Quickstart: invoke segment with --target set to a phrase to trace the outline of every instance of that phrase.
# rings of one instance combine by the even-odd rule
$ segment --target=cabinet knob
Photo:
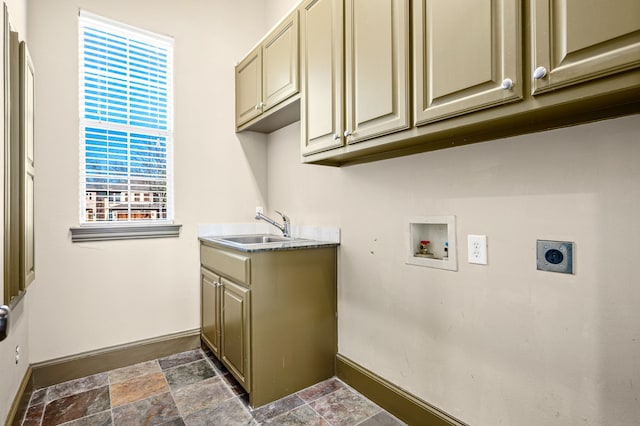
[[[533,73],[533,78],[537,80],[544,78],[547,74],[547,70],[546,68],[541,66],[541,67],[536,68]]]
[[[510,90],[513,86],[513,81],[509,78],[507,78],[503,80],[501,84],[501,88],[505,90]]]
[[[336,133],[335,135],[334,133],[333,140],[335,140],[336,141],[340,139],[340,135]]]
[[[353,133],[347,130],[345,130],[344,135],[345,138],[351,136]]]

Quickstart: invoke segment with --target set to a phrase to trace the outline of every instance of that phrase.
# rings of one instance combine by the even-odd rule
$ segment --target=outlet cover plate
[[[537,270],[562,273],[569,274],[573,274],[574,243],[562,241],[537,240]]]
[[[487,263],[487,235],[468,235],[468,262],[470,263],[486,265]]]

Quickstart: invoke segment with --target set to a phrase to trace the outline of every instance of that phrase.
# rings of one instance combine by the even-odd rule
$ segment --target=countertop
[[[337,242],[314,240],[315,239],[292,238],[291,240],[283,242],[274,242],[251,244],[238,244],[222,240],[229,235],[212,236],[200,236],[199,240],[210,245],[217,246],[242,252],[250,252],[248,253],[287,250],[310,249],[340,246]]]

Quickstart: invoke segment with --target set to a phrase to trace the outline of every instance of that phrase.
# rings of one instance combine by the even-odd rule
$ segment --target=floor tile
[[[128,380],[137,377],[149,374],[162,372],[157,360],[153,360],[114,370],[108,372],[109,382],[113,384]]]
[[[204,359],[203,351],[196,350],[185,352],[166,357],[158,360],[161,369],[166,370],[166,369],[190,363]]]
[[[162,426],[241,425],[252,426],[267,425],[290,426],[403,426],[403,423],[371,402],[337,378],[330,379],[254,410],[249,405],[249,396],[223,365],[209,351],[197,349],[190,351],[37,390],[33,392],[22,426],[50,426],[65,423],[60,426],[132,426],[147,425]]]
[[[274,402],[255,409],[252,412],[253,417],[260,423],[264,422],[302,405],[304,405],[304,401],[296,395],[291,395]]]
[[[163,423],[159,426],[185,426],[185,424],[182,418],[177,418],[164,423]]]
[[[111,410],[107,410],[102,412],[67,423],[64,424],[64,426],[113,426]]]
[[[163,394],[154,396],[150,398],[125,405],[119,407],[113,408],[113,420],[115,426],[133,426],[148,425],[148,426],[165,424],[180,417],[178,410],[169,392]]]
[[[172,392],[173,397],[180,412],[183,417],[206,408],[212,408],[230,399],[234,398],[234,394],[227,387],[220,377],[214,377],[194,384],[188,385]]]
[[[42,423],[43,426],[55,425],[74,420],[103,411],[110,409],[109,390],[107,386],[54,400],[46,406]]]
[[[298,396],[306,402],[309,402],[336,391],[346,387],[339,379],[333,378],[324,381],[297,393]]]
[[[66,382],[49,387],[46,397],[46,401],[49,402],[68,396],[80,393],[88,390],[106,386],[108,385],[108,377],[106,373],[102,373]]]
[[[214,407],[205,409],[194,413],[184,418],[186,426],[207,426],[230,425],[238,426],[245,425],[251,425],[255,424],[252,417],[243,405],[237,398],[233,398],[227,403]]]
[[[49,388],[42,388],[34,391],[31,397],[29,404],[29,406],[34,406],[43,403],[47,402],[47,395]]]
[[[316,412],[307,405],[304,405],[291,411],[269,420],[263,424],[267,425],[290,426],[330,426],[329,423]]]
[[[203,360],[165,370],[164,373],[168,383],[172,390],[175,390],[181,387],[201,381],[216,375],[216,373],[209,363],[203,359]]]
[[[44,402],[40,404],[31,406],[27,410],[23,421],[22,426],[39,426],[41,422],[44,411],[45,406]]]
[[[162,373],[155,373],[138,377],[125,381],[111,385],[111,405],[115,407],[147,398],[154,395],[169,392],[169,387]]]
[[[359,424],[359,426],[406,426],[406,424],[402,422],[388,413],[383,411],[374,416],[367,420]]]
[[[308,404],[329,422],[332,426],[346,426],[355,425],[381,411],[379,407],[355,392],[345,388],[341,389]]]

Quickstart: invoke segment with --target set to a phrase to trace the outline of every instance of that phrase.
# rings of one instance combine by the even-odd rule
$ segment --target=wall
[[[266,7],[264,18],[266,23],[267,32],[277,24],[281,20],[290,13],[293,9],[300,2],[289,0],[264,0]]]
[[[31,287],[30,326],[31,359],[34,363],[199,327],[199,265],[197,223],[252,221],[255,206],[266,204],[266,148],[263,136],[243,134],[239,143],[234,131],[234,65],[264,33],[264,9],[259,1],[243,0],[235,1],[103,0],[30,0],[28,17],[30,48],[36,71],[36,148],[38,181],[36,189],[36,258],[38,281]],[[183,225],[180,238],[71,244],[69,229],[79,222],[78,146],[78,56],[77,17],[79,8],[152,31],[173,36],[175,40],[175,222]]]
[[[268,135],[269,205],[288,213],[294,224],[340,225],[342,234],[339,280],[339,352],[378,374],[471,425],[632,425],[640,418],[640,290],[635,267],[640,237],[640,115],[339,169],[299,164],[299,123]],[[404,233],[409,216],[456,215],[459,272],[406,265]],[[575,276],[536,271],[535,239],[567,240],[576,242]],[[466,235],[488,235],[489,264],[485,266],[467,264]]]
[[[9,334],[7,338],[0,343],[0,422],[4,422],[7,416],[14,398],[27,369],[29,362],[28,325],[29,294],[18,303],[11,314]],[[26,0],[7,0],[6,2],[10,18],[11,30],[18,31],[22,40],[27,39],[27,24],[26,20],[27,10]],[[4,150],[0,148],[0,164],[2,164],[2,173],[0,173],[0,200],[4,200]],[[15,358],[15,347],[20,346],[20,361],[16,365]],[[0,248],[0,266],[3,271],[3,244]],[[3,300],[4,294],[0,290],[0,305],[9,302]],[[4,102],[0,107],[0,117],[4,117]],[[3,211],[0,209],[0,223],[4,223]],[[4,228],[0,226],[0,235],[4,238]],[[0,69],[0,76],[3,76],[3,70]],[[0,134],[4,134],[3,126]],[[0,282],[4,277],[0,275]],[[3,281],[0,289],[4,287]],[[0,88],[1,92],[5,88]]]

